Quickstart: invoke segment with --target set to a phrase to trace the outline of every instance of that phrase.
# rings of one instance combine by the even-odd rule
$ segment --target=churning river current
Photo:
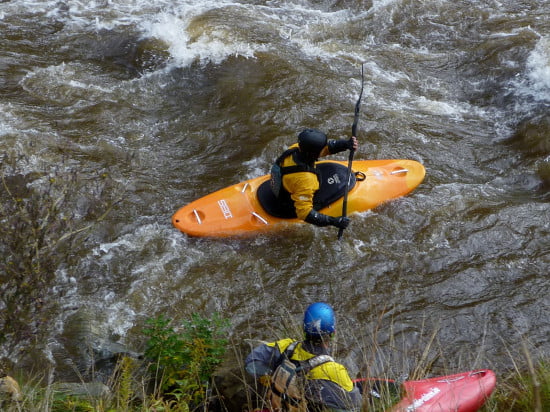
[[[407,373],[420,361],[431,362],[434,372],[488,367],[501,371],[523,356],[548,356],[550,347],[550,3],[545,0],[455,1],[433,0],[156,0],[108,0],[86,1],[10,0],[0,2],[0,54],[1,238],[0,359],[28,367],[38,365],[67,380],[82,363],[85,345],[99,352],[106,341],[139,350],[145,320],[163,314],[176,319],[218,312],[231,321],[231,341],[280,338],[298,323],[306,304],[320,300],[332,303],[338,314],[338,355],[351,370],[392,375]],[[272,235],[223,239],[190,238],[172,227],[170,217],[181,206],[222,187],[267,173],[273,160],[306,127],[320,128],[332,138],[348,138],[361,82],[361,64],[366,75],[355,159],[409,158],[425,164],[426,180],[412,193],[369,212],[353,215],[341,241],[336,240],[337,229],[300,225]]]

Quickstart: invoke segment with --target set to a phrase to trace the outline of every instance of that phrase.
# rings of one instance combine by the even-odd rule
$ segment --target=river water
[[[3,181],[2,208],[2,350],[4,361],[53,370],[59,378],[66,378],[77,369],[87,345],[98,352],[104,341],[140,350],[144,320],[163,314],[180,320],[195,312],[207,315],[217,311],[231,321],[231,341],[280,338],[298,323],[306,304],[320,300],[331,302],[339,314],[338,353],[354,373],[370,364],[370,373],[409,374],[417,364],[432,365],[435,373],[489,366],[500,372],[528,356],[548,356],[550,348],[550,195],[550,4],[545,0],[502,1],[324,0],[155,0],[47,1],[10,0],[0,2],[0,139]],[[171,227],[170,217],[179,207],[214,190],[266,173],[274,159],[304,126],[320,128],[334,138],[349,137],[355,104],[361,85],[361,63],[366,77],[359,127],[357,159],[410,158],[425,164],[426,179],[413,194],[354,217],[339,243],[336,229],[302,225],[277,234],[229,240],[190,238]],[[17,230],[17,205],[35,209],[35,232]],[[25,259],[42,263],[41,272],[24,265]]]

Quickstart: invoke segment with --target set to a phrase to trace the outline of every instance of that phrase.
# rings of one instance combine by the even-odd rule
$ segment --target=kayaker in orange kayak
[[[316,161],[321,157],[341,152],[347,150],[356,150],[359,145],[355,136],[347,140],[327,139],[326,134],[316,129],[305,129],[298,136],[298,143],[294,144],[280,156],[276,160],[271,171],[271,184],[272,190],[278,200],[281,210],[286,210],[289,217],[296,217],[317,226],[335,226],[344,230],[349,224],[349,218],[344,216],[334,217],[319,213],[314,206],[314,196],[320,186],[315,166]]]

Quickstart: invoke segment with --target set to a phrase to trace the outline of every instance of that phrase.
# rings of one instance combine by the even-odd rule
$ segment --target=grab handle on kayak
[[[193,209],[193,214],[194,212],[195,218],[196,218],[199,225],[202,224],[202,221],[199,215],[199,214],[196,209]]]
[[[395,170],[389,173],[392,175],[394,175],[404,173],[408,173],[408,169],[397,169],[399,170]]]
[[[259,220],[266,225],[268,225],[268,221],[266,220],[258,214],[256,212],[252,212],[252,215],[258,219]]]

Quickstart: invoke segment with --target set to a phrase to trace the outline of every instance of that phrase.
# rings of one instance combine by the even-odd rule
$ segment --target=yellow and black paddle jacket
[[[282,192],[279,196],[281,201],[292,201],[296,214],[298,218],[304,220],[313,208],[313,199],[320,186],[318,177],[314,166],[302,164],[297,158],[298,144],[296,143],[289,148],[278,162],[281,168],[282,174]],[[322,151],[320,157],[331,154],[327,145]],[[285,200],[285,196],[290,198]]]
[[[312,410],[321,409],[328,409],[346,411],[359,411],[361,406],[361,395],[358,388],[354,385],[345,367],[334,361],[328,361],[312,368],[306,375],[306,383],[305,396],[308,401],[308,408]],[[290,338],[260,345],[251,352],[246,359],[246,369],[249,373],[257,378],[271,375],[283,358],[282,355],[289,346],[295,341]],[[328,355],[327,351],[320,347],[311,344],[311,342],[306,341],[300,343],[294,348],[290,360],[302,361],[314,358],[319,355]]]

